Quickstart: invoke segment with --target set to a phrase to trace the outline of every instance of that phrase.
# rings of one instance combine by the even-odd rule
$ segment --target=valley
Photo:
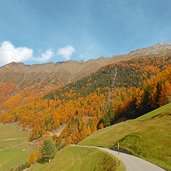
[[[92,170],[106,170],[111,169],[125,171],[124,163],[119,167],[117,158],[99,149],[88,149],[69,145],[76,144],[88,146],[99,146],[109,148],[113,148],[119,142],[122,148],[129,150],[132,154],[141,158],[149,161],[167,170],[171,170],[170,155],[171,151],[169,149],[171,138],[169,134],[171,129],[170,125],[171,79],[171,65],[170,44],[158,44],[153,46],[128,53],[129,54],[107,58],[101,58],[84,62],[71,61],[59,63],[53,63],[34,65],[26,65],[22,63],[12,63],[0,68],[0,108],[1,112],[0,117],[0,140],[2,157],[1,166],[4,170],[8,170],[24,164],[29,164],[22,167],[37,170],[71,170],[76,171],[80,169],[85,171]],[[43,146],[47,139],[56,154],[50,163],[43,161]],[[11,156],[10,160],[4,156]],[[65,163],[70,163],[67,168]],[[10,144],[5,144],[7,140]],[[13,154],[16,153],[15,160]],[[3,130],[7,130],[6,134]],[[86,156],[87,152],[90,156]]]
[[[171,171],[171,18],[171,0],[158,0],[154,1],[144,0],[52,0],[2,0],[0,4],[0,171]]]

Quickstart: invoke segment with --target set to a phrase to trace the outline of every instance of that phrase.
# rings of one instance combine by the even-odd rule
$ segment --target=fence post
[[[120,165],[120,150],[119,141],[118,144],[118,165]]]

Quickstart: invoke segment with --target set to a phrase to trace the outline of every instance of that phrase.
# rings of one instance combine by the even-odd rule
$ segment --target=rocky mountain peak
[[[158,55],[163,54],[167,56],[167,55],[171,53],[171,43],[167,42],[161,42],[156,44],[155,44],[151,46],[144,48],[143,48],[133,51],[130,52],[129,55],[137,57],[140,56],[145,56],[154,55]]]

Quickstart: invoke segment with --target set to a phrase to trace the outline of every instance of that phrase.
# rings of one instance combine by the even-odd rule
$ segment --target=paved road
[[[120,158],[124,164],[126,168],[126,171],[165,171],[165,170],[149,162],[134,156],[123,153],[120,153]],[[90,146],[75,145],[71,145],[77,147],[77,146],[79,147],[94,148],[99,149],[103,151],[107,152],[117,157],[118,157],[118,152],[111,150],[107,148],[98,147]]]

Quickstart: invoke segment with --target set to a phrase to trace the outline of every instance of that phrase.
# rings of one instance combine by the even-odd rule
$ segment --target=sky
[[[4,65],[11,62],[23,62],[27,64],[54,62],[72,60],[83,60],[94,59],[100,57],[107,57],[118,54],[124,54],[136,49],[146,47],[161,42],[171,42],[171,0],[97,0],[0,0],[0,66]]]

